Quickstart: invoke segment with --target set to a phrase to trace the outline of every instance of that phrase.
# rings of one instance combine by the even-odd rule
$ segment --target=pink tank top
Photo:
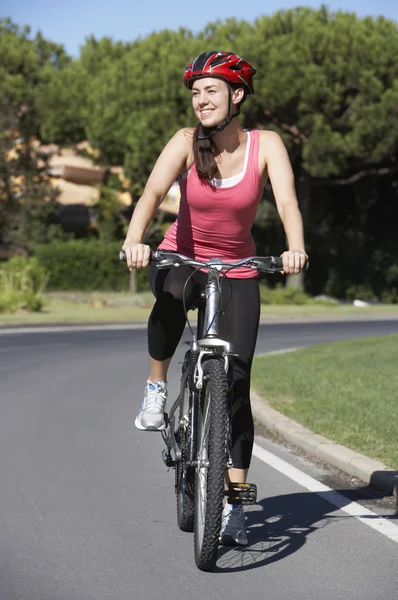
[[[215,184],[221,180],[211,182],[200,180],[194,163],[189,171],[187,176],[179,180],[181,195],[178,218],[167,230],[159,249],[177,251],[199,261],[207,261],[211,258],[218,257],[226,261],[237,261],[255,254],[255,245],[250,232],[263,191],[263,186],[258,166],[259,144],[259,130],[248,131],[247,149],[243,177],[234,185],[227,187],[219,187]],[[225,274],[232,278],[252,278],[257,276],[256,271],[242,267]],[[229,180],[224,180],[227,185]]]

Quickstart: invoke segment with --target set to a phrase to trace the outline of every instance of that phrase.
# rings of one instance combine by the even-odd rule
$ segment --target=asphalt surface
[[[365,524],[376,516],[360,520],[335,506],[326,492],[321,496],[254,456],[250,478],[258,487],[258,504],[248,511],[249,546],[243,550],[221,548],[215,573],[200,573],[193,564],[193,535],[180,532],[176,525],[172,470],[168,473],[161,460],[162,440],[158,434],[139,432],[132,426],[147,374],[145,330],[110,330],[7,334],[0,335],[0,516],[0,600],[160,600],[168,597],[219,600],[248,596],[255,599],[391,600],[397,596],[398,543]],[[398,321],[263,325],[260,329],[257,349],[259,353],[357,337],[398,333]],[[256,444],[319,479],[319,468],[306,463],[275,443],[259,437]],[[182,346],[174,359],[169,386],[171,395],[177,392]],[[384,521],[393,526],[395,516],[390,511]]]

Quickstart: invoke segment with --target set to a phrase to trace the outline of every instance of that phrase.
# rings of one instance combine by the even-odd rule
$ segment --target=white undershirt
[[[250,147],[251,140],[250,131],[247,131],[247,144],[245,153],[244,166],[243,171],[236,175],[229,178],[212,178],[210,182],[214,187],[223,188],[228,188],[233,186],[239,183],[243,178],[246,172],[249,155]],[[180,176],[183,181],[188,175],[189,171]]]
[[[215,187],[222,188],[226,188],[231,187],[239,183],[243,178],[246,172],[250,148],[250,141],[251,139],[249,130],[247,133],[247,142],[244,163],[244,167],[242,172],[236,175],[229,178],[223,178],[225,179],[217,178],[211,178],[211,184]]]

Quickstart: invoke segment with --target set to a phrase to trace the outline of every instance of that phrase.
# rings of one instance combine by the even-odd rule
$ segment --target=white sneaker
[[[247,534],[245,524],[245,516],[243,508],[240,504],[234,508],[231,504],[226,503],[223,510],[222,519],[222,523],[220,535],[220,543],[224,545],[233,546],[246,546],[248,542]]]
[[[166,383],[161,381],[152,382],[147,381],[143,400],[135,420],[135,425],[139,430],[156,431],[164,430],[166,426],[164,414],[165,406],[167,399],[167,392]]]

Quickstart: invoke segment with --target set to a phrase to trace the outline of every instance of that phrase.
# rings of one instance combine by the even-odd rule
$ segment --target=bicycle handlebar
[[[220,259],[215,258],[205,262],[195,260],[177,252],[162,250],[158,250],[151,253],[151,264],[157,268],[170,268],[174,266],[187,265],[202,268],[213,268],[217,270],[227,270],[239,267],[246,266],[260,272],[269,273],[279,272],[283,270],[283,259],[279,256],[270,256],[262,257],[256,256],[248,257],[242,260],[234,262],[225,262]],[[124,251],[121,251],[118,258],[122,261],[126,261],[126,255]],[[308,260],[303,270],[308,270]]]

